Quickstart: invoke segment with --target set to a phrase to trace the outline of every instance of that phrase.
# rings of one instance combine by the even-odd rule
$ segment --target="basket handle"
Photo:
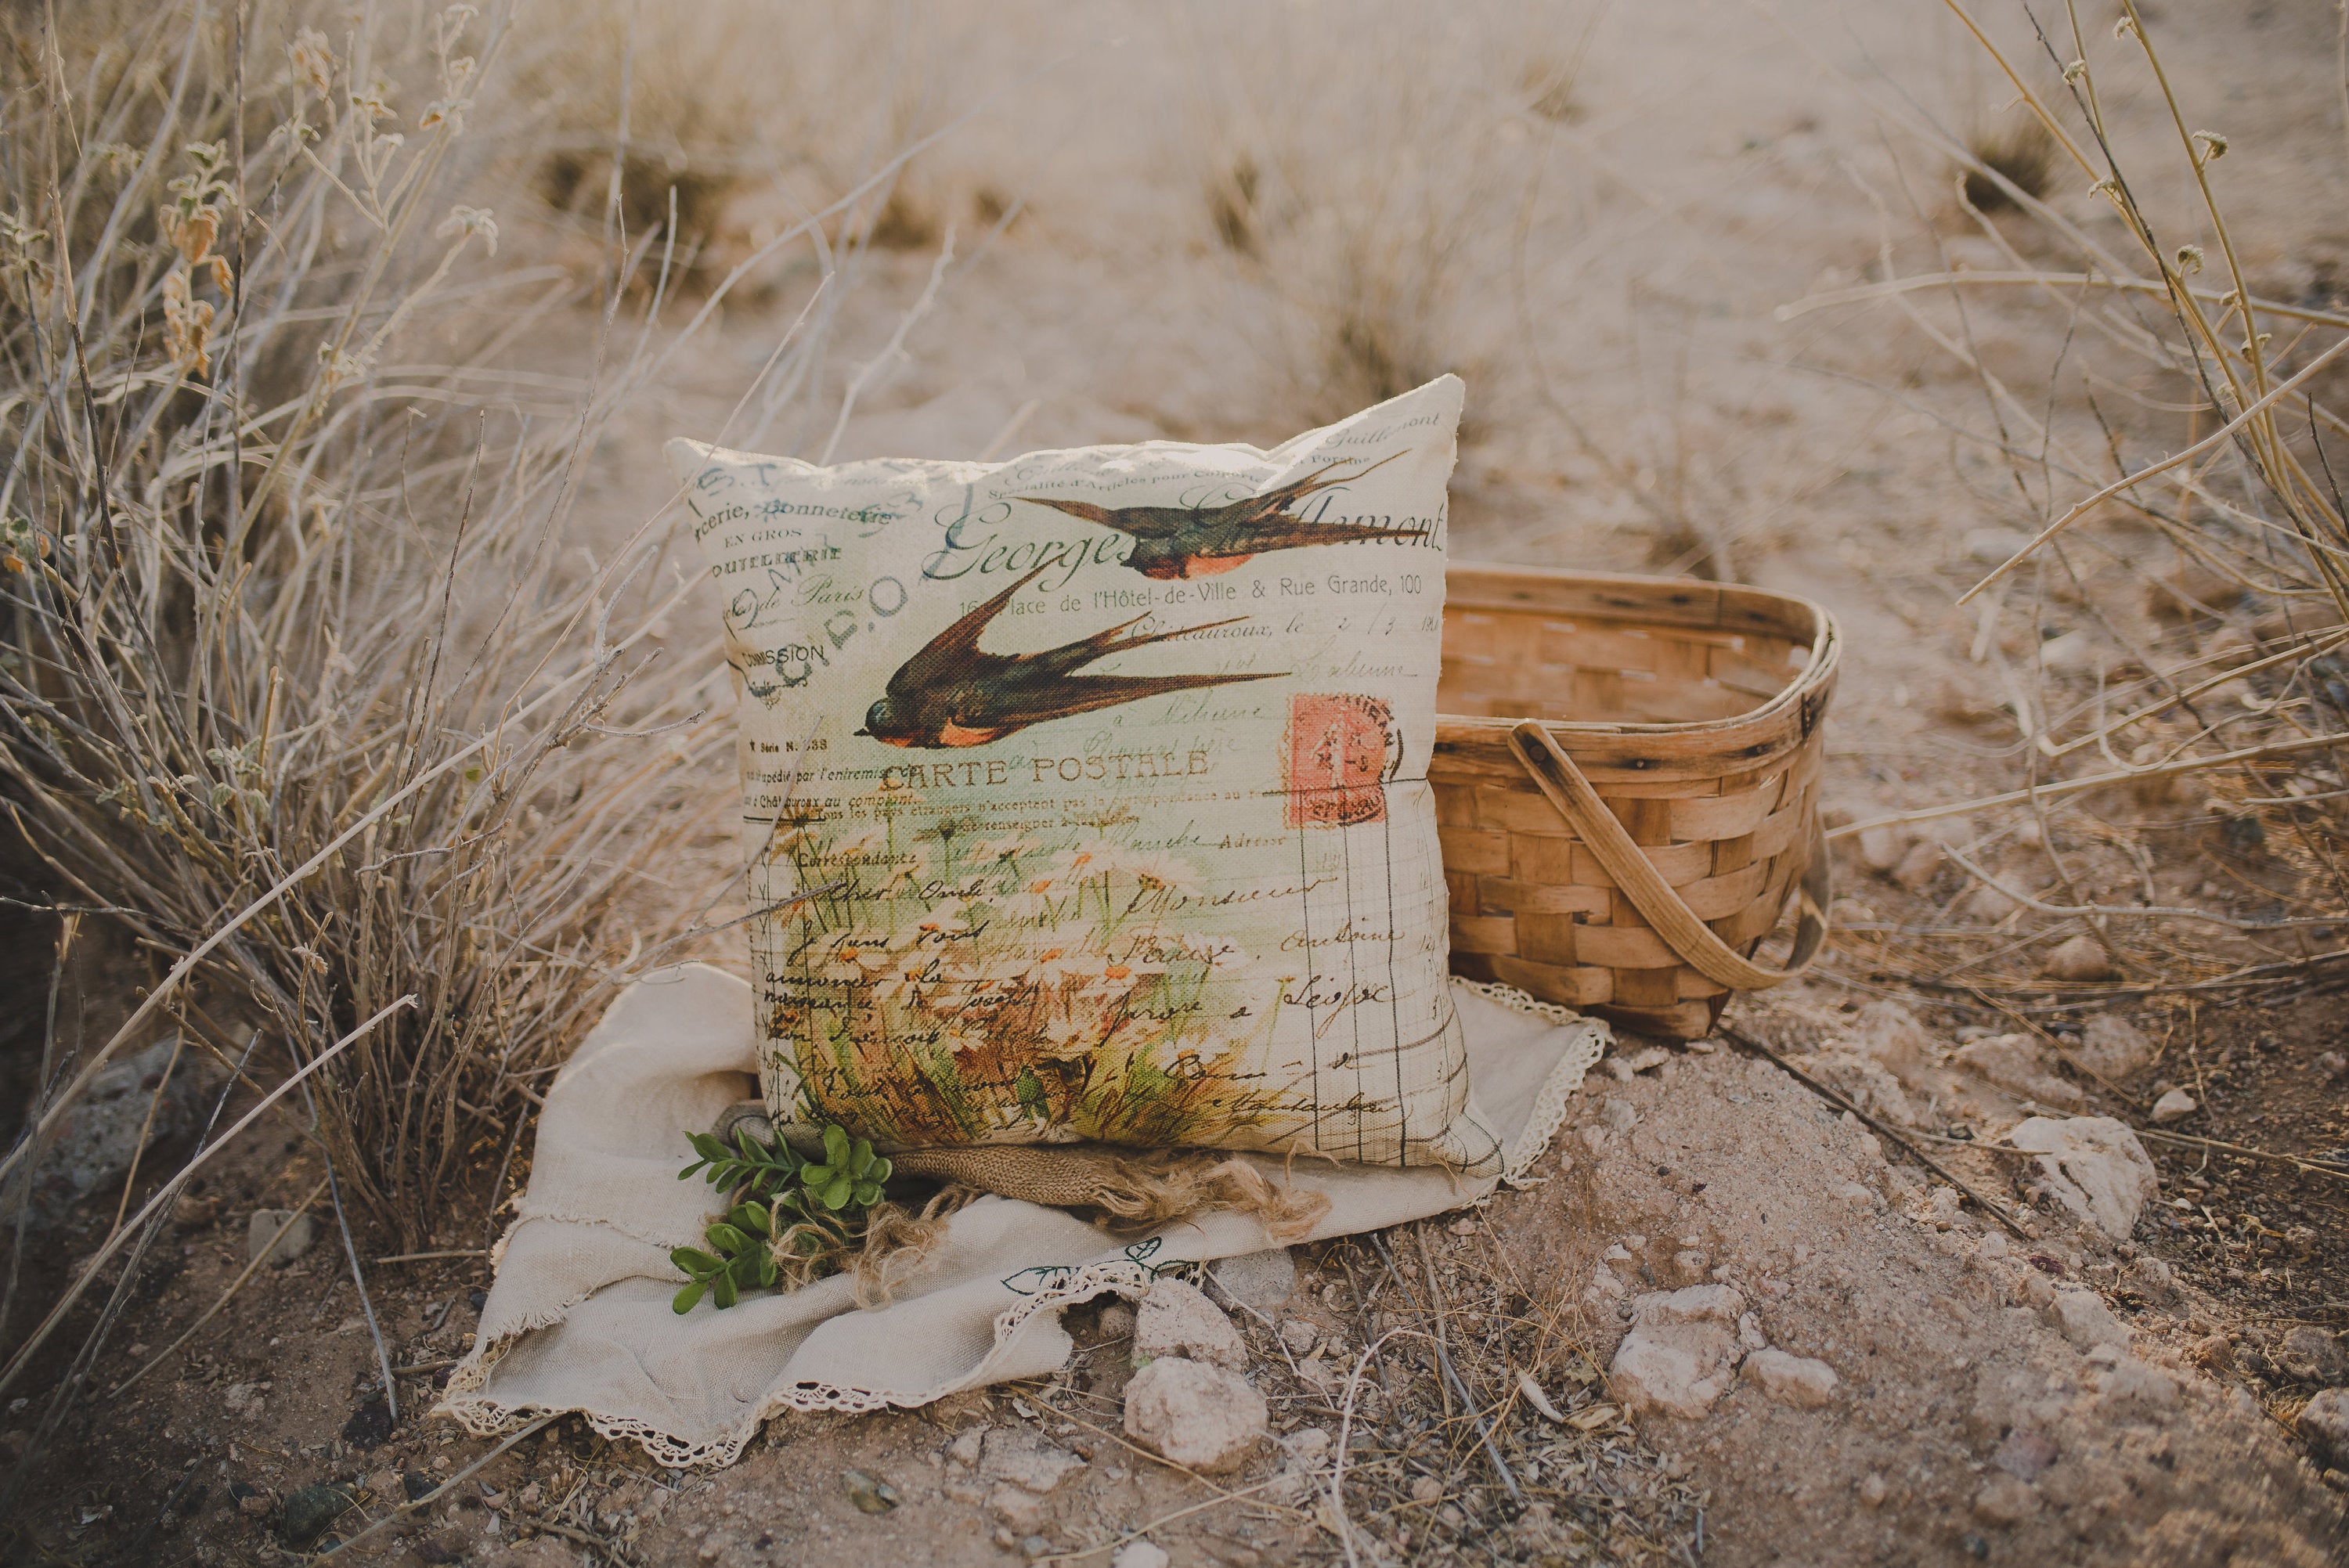
[[[1526,720],[1514,727],[1510,748],[1541,790],[1575,830],[1638,911],[1681,957],[1713,981],[1737,990],[1762,990],[1801,974],[1818,954],[1826,934],[1831,876],[1823,833],[1815,810],[1809,829],[1809,860],[1799,887],[1799,923],[1786,966],[1775,970],[1754,963],[1733,949],[1692,913],[1606,805],[1575,762],[1539,721]]]

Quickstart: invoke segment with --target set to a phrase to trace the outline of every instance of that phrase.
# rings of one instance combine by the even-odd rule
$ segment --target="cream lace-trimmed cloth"
[[[787,1408],[854,1410],[917,1407],[956,1391],[1055,1370],[1071,1349],[1059,1310],[1107,1291],[1137,1295],[1158,1272],[1268,1246],[1260,1222],[1236,1212],[1209,1212],[1127,1243],[1061,1211],[990,1195],[957,1212],[934,1260],[883,1308],[858,1310],[846,1278],[833,1277],[791,1295],[755,1294],[722,1313],[707,1303],[679,1318],[669,1304],[683,1277],[667,1260],[671,1247],[696,1243],[714,1208],[709,1186],[675,1178],[690,1155],[682,1134],[708,1129],[729,1106],[754,1093],[758,1047],[750,987],[717,969],[691,965],[665,972],[624,992],[549,1089],[529,1186],[495,1254],[496,1274],[473,1351],[455,1371],[440,1410],[487,1436],[543,1413],[580,1411],[601,1434],[636,1439],[657,1461],[673,1466],[733,1462],[767,1417]],[[1507,1151],[1503,1174],[1474,1180],[1435,1170],[1294,1162],[1286,1177],[1331,1200],[1309,1240],[1372,1230],[1459,1207],[1523,1178],[1563,1118],[1567,1101],[1609,1041],[1607,1026],[1499,988],[1454,984],[1469,1066],[1471,1102]],[[1247,1155],[1279,1181],[1281,1161]]]

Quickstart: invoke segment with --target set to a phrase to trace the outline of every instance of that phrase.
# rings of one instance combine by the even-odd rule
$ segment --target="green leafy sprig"
[[[805,1261],[802,1281],[833,1272],[840,1258],[861,1245],[871,1210],[881,1202],[893,1166],[864,1140],[852,1138],[837,1125],[822,1128],[824,1159],[812,1161],[781,1141],[768,1146],[739,1128],[733,1146],[708,1132],[686,1135],[698,1159],[678,1172],[679,1181],[699,1174],[733,1202],[726,1217],[706,1229],[710,1252],[681,1246],[670,1257],[690,1281],[673,1299],[674,1311],[685,1315],[708,1294],[719,1309],[732,1306],[745,1289],[775,1287],[781,1275],[777,1253]]]
[[[724,1219],[707,1227],[705,1236],[717,1255],[685,1246],[672,1250],[670,1260],[688,1275],[689,1282],[673,1299],[673,1308],[679,1315],[690,1311],[707,1291],[720,1309],[735,1305],[741,1290],[772,1287],[780,1274],[767,1243],[774,1221],[768,1208],[747,1202],[736,1205]]]

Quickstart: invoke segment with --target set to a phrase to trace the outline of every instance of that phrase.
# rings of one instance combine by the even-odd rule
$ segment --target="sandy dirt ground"
[[[1367,1562],[2314,1564],[2341,1560],[2345,1477],[2292,1431],[2292,1417],[2337,1371],[2284,1347],[2293,1330],[2349,1327],[2349,1186],[2271,1160],[2149,1143],[2160,1190],[2121,1238],[2080,1222],[2030,1159],[1980,1150],[2040,1110],[2145,1119],[2159,1092],[2193,1090],[2192,1134],[2271,1153],[2340,1154],[2349,1008],[2321,986],[2044,1012],[2041,1035],[1981,995],[1909,983],[1962,916],[2004,926],[2018,952],[2064,934],[1941,864],[1894,881],[1895,855],[1837,847],[1839,946],[1808,980],[1733,1006],[1725,1021],[1893,1125],[2022,1221],[2022,1237],[1777,1068],[1723,1040],[1661,1049],[1630,1037],[1587,1084],[1535,1187],[1391,1243],[1299,1249],[1295,1293],[1235,1310],[1283,1438],[1237,1476],[1209,1482],[1157,1465],[1119,1435],[1124,1355],[1114,1309],[1075,1314],[1081,1356],[1057,1378],[914,1413],[781,1421],[730,1470],[679,1474],[568,1421],[528,1439],[347,1554],[353,1561],[514,1565],[1108,1560],[1134,1532],[1178,1564]],[[1779,307],[1894,273],[2059,263],[2020,219],[1967,213],[1933,128],[1961,140],[2000,122],[2011,95],[1936,7],[1704,5],[1499,13],[1443,46],[1555,109],[1465,124],[1453,98],[1416,89],[1411,41],[1344,36],[1346,8],[1024,8],[938,23],[939,90],[963,102],[1063,54],[1075,63],[1008,89],[907,179],[916,244],[874,253],[839,321],[835,384],[883,351],[955,230],[957,253],[935,303],[871,378],[833,455],[1007,456],[1030,448],[1153,438],[1277,440],[1349,405],[1330,284],[1296,256],[1347,264],[1328,212],[1261,197],[1236,242],[1216,196],[1247,163],[1259,191],[1372,201],[1438,226],[1362,258],[1424,337],[1396,357],[1470,379],[1452,547],[1460,559],[1724,575],[1817,598],[1850,639],[1833,723],[1828,799],[1844,821],[2010,786],[2024,748],[2008,674],[2069,633],[2207,642],[2229,625],[2158,620],[2143,583],[2162,564],[2118,548],[1985,615],[1951,603],[2040,511],[1979,435],[1996,422],[1985,374],[2070,431],[2106,416],[2147,443],[2179,428],[2113,344],[2082,329],[2061,375],[2048,347],[2076,329],[2063,300],[2022,288],[1795,315]],[[429,1259],[368,1270],[401,1390],[398,1421],[370,1398],[377,1357],[331,1226],[302,1258],[265,1271],[181,1351],[61,1433],[36,1527],[47,1561],[233,1563],[288,1558],[287,1501],[327,1482],[359,1499],[331,1528],[346,1534],[490,1451],[427,1413],[434,1383],[469,1342],[497,1222],[483,1196]],[[2179,94],[2233,138],[2226,191],[2259,292],[2319,301],[2349,285],[2349,211],[2331,7],[2168,3],[2156,10]],[[598,452],[580,544],[608,549],[667,499],[659,441],[719,428],[803,301],[809,280],[780,273]],[[249,1213],[301,1201],[321,1171],[293,1128],[212,1179],[140,1283],[140,1327],[109,1346],[109,1386],[172,1342],[245,1264]],[[1350,1521],[1282,1475],[1340,1429],[1347,1389],[1327,1371],[1396,1321],[1413,1290],[1444,1303],[1454,1338],[1531,1374],[1561,1421],[1490,1380],[1498,1449],[1488,1452],[1421,1350],[1390,1356],[1355,1460],[1367,1478]],[[1642,1408],[1609,1378],[1645,1297],[1712,1286],[1737,1370],[1700,1413]],[[2248,910],[2196,800],[2181,799],[2142,865],[2116,851],[2083,872]],[[978,1432],[1023,1432],[1084,1462],[1044,1494],[988,1474]],[[1982,820],[1953,840],[2007,879],[2049,884],[2027,834]],[[543,260],[593,268],[593,240],[548,215],[508,232]],[[2116,70],[2107,106],[2125,141],[2165,131],[2148,83]],[[587,375],[585,315],[518,352],[534,372]],[[697,902],[734,875],[732,840],[714,831],[671,882]],[[2060,173],[2049,201],[2106,243],[2116,239],[2085,183]],[[2131,1032],[2099,1076],[2074,1050],[2106,1016]],[[1830,1367],[1833,1386],[1770,1384],[1768,1351]],[[94,1202],[64,1220],[57,1256],[109,1219]],[[895,1506],[864,1512],[854,1473],[887,1481]],[[24,1448],[27,1415],[0,1414],[0,1458]],[[823,447],[787,412],[765,441]],[[2177,181],[2143,193],[2150,209],[2185,213]]]

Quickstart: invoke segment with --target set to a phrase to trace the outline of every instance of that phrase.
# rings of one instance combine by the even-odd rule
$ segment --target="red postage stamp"
[[[1384,701],[1361,694],[1295,694],[1287,739],[1287,821],[1290,827],[1353,825],[1382,820],[1387,813],[1383,785],[1392,738],[1390,707]]]

